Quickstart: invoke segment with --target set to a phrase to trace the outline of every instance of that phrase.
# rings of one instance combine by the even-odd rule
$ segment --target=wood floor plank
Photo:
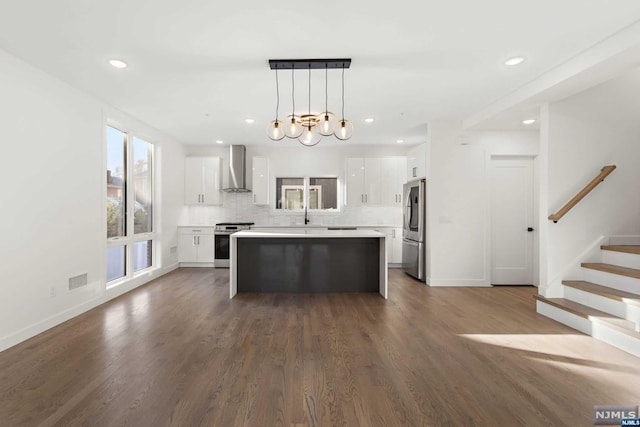
[[[534,287],[469,288],[429,288],[397,270],[391,270],[388,301],[375,294],[243,294],[228,300],[228,269],[182,268],[1,353],[0,358],[0,424],[15,426],[99,425],[168,426],[244,426],[267,425],[300,426],[391,426],[590,425],[593,404],[627,404],[640,401],[640,365],[637,358],[537,314],[533,303]]]

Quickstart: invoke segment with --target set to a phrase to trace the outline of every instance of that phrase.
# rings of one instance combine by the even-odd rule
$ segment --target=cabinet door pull
[[[365,194],[365,203],[368,203],[368,196],[369,195]]]
[[[412,171],[413,175],[413,177],[417,177],[417,167],[413,167]]]
[[[256,196],[254,193],[253,198],[253,202],[256,203]]]
[[[392,238],[395,238],[396,236],[396,231],[394,228],[392,231]]]
[[[361,194],[361,203],[364,203],[364,196],[365,195]]]
[[[197,242],[199,246],[200,244],[200,236],[197,236]]]
[[[206,202],[205,201],[205,196],[203,193],[202,198],[202,203]]]
[[[196,244],[196,236],[194,236],[192,238],[193,242],[192,243],[194,247]]]

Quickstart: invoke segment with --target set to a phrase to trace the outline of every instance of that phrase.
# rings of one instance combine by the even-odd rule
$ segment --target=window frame
[[[112,120],[107,119],[103,125],[105,154],[103,163],[105,182],[108,168],[108,151],[107,128],[110,127],[124,134],[125,156],[125,171],[124,184],[125,198],[124,222],[125,236],[107,237],[104,263],[105,267],[105,274],[103,275],[107,289],[119,286],[158,267],[157,246],[157,202],[156,149],[156,145],[135,131]],[[134,142],[136,138],[148,144],[150,162],[149,169],[151,180],[150,187],[151,201],[151,232],[135,233],[135,188],[134,165]],[[107,279],[107,259],[108,249],[124,245],[125,259],[125,275],[109,281]],[[134,272],[134,244],[151,240],[151,265]],[[104,226],[107,227],[106,213],[107,209],[107,184],[104,185],[103,210],[105,217]]]
[[[336,179],[336,202],[337,208],[333,209],[317,209],[307,208],[307,213],[315,215],[331,215],[340,214],[342,210],[342,189],[340,177],[335,175],[327,175],[315,174],[307,176],[274,176],[274,183],[272,213],[276,215],[288,215],[304,213],[306,207],[310,202],[310,191],[312,187],[318,189],[321,196],[321,186],[309,184],[312,178]],[[303,178],[303,207],[299,209],[287,209],[277,208],[278,202],[277,197],[278,179],[299,179]],[[295,185],[286,184],[282,187],[300,187]]]

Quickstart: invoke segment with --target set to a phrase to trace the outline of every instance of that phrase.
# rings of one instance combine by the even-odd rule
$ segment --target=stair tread
[[[612,288],[587,281],[575,280],[566,280],[562,281],[563,285],[608,298],[626,303],[640,306],[640,295]]]
[[[600,249],[604,250],[622,252],[640,255],[640,245],[602,245]]]
[[[535,299],[589,320],[603,323],[627,334],[640,338],[640,334],[635,331],[635,323],[631,321],[624,319],[618,317],[572,301],[564,298],[546,298],[540,295],[534,295]]]
[[[582,267],[601,271],[640,279],[640,270],[632,268],[624,267],[610,264],[602,263],[582,263],[581,265]]]

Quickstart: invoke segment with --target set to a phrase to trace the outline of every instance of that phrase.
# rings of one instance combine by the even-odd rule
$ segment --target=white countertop
[[[305,228],[347,228],[365,228],[369,229],[374,228],[401,228],[403,225],[389,225],[387,224],[371,225],[331,224],[327,225],[313,224],[304,225],[303,223],[295,225],[254,225],[250,228],[255,229],[261,229],[266,228],[270,229]]]
[[[337,230],[315,229],[295,229],[291,230],[281,229],[270,230],[256,230],[242,231],[231,234],[231,238],[241,238],[245,237],[254,238],[384,238],[385,234],[372,230]]]

